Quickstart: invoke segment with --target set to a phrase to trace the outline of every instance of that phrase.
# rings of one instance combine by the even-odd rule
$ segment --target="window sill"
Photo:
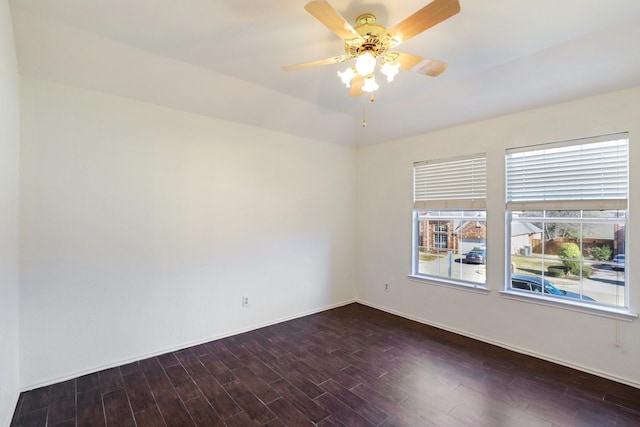
[[[524,302],[558,308],[604,317],[631,322],[637,318],[639,314],[630,312],[626,309],[600,306],[574,301],[557,300],[552,298],[512,291],[500,291],[500,294],[505,298]]]
[[[474,284],[470,282],[466,282],[444,279],[430,276],[412,275],[407,276],[412,280],[422,283],[454,289],[471,292],[483,294],[488,294],[489,290],[484,285]]]

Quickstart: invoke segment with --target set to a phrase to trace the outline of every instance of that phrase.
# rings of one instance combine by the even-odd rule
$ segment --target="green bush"
[[[563,266],[549,266],[548,269],[548,275],[552,277],[562,277],[566,275],[566,268]]]
[[[591,274],[592,270],[591,268],[584,265],[582,267],[582,277],[585,278],[589,278]],[[581,271],[579,264],[577,267],[573,268],[570,269],[569,273],[575,276],[579,276]]]
[[[593,257],[597,260],[602,261],[607,261],[611,259],[612,253],[613,252],[611,248],[607,246],[602,246],[600,247],[596,247],[592,248],[591,252]]]
[[[578,245],[574,243],[565,243],[561,245],[558,251],[558,255],[562,262],[564,266],[568,268],[569,271],[573,273],[577,268],[578,274],[580,267],[580,260],[581,254],[580,249]]]
[[[564,265],[565,271],[574,276],[580,276],[582,270],[582,278],[589,278],[593,269],[582,264],[581,263],[581,254],[579,246],[574,243],[563,243],[558,251],[558,256]]]

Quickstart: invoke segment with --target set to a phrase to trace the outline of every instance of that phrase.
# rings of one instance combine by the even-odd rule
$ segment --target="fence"
[[[582,245],[583,255],[586,257],[591,257],[592,248],[606,246],[613,250],[614,248],[614,239],[582,239]],[[578,239],[564,238],[555,238],[544,242],[544,253],[547,255],[557,255],[559,248],[565,243],[574,243],[580,245],[580,241]],[[542,239],[533,239],[532,244],[532,252],[535,254],[542,254],[543,250]]]

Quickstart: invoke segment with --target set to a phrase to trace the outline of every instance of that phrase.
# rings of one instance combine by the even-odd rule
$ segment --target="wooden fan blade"
[[[305,9],[312,15],[326,26],[333,32],[346,42],[352,42],[355,40],[362,40],[362,38],[346,20],[326,1],[312,1],[305,6]]]
[[[390,53],[398,58],[393,62],[399,62],[401,69],[435,77],[442,73],[447,67],[447,63],[431,59],[429,59],[405,53],[397,52]]]
[[[356,74],[352,80],[351,82],[350,95],[352,97],[357,97],[362,95],[365,93],[362,89],[364,85],[364,77],[358,74]]]
[[[343,62],[352,58],[350,55],[343,55],[339,56],[304,63],[286,66],[282,66],[282,70],[286,71],[290,71],[319,66],[337,63]]]
[[[395,45],[402,43],[428,29],[456,14],[460,11],[460,6],[458,0],[435,0],[390,29],[387,34],[396,42]]]

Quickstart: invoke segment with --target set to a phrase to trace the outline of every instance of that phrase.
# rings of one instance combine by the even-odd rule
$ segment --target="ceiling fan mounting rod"
[[[377,23],[375,15],[370,13],[360,14],[356,20],[357,26],[353,29],[365,39],[372,36],[378,37],[387,32],[386,28],[382,25]]]

